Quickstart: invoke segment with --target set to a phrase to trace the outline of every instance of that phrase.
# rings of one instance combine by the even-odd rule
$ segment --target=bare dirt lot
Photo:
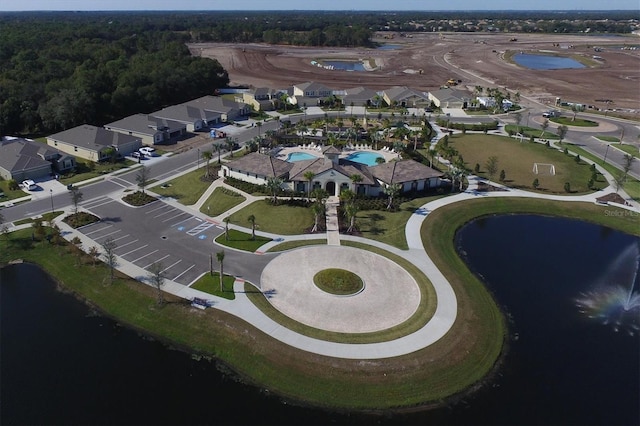
[[[640,45],[640,37],[567,35],[453,33],[421,33],[408,38],[395,35],[393,39],[384,39],[381,33],[376,41],[398,46],[394,49],[336,48],[313,48],[251,44],[247,45],[211,43],[189,45],[194,54],[217,59],[229,73],[231,84],[258,87],[284,88],[301,82],[314,81],[335,89],[363,86],[378,90],[398,85],[424,90],[436,89],[445,84],[449,78],[462,80],[461,88],[472,90],[477,85],[485,87],[505,87],[522,95],[544,103],[554,103],[556,98],[606,109],[605,99],[613,100],[608,108],[640,110],[640,50],[622,49],[626,46]],[[590,65],[586,69],[532,70],[515,65],[504,58],[521,51],[525,53],[543,53],[580,57]],[[327,59],[361,60],[378,67],[371,71],[352,71],[330,70],[311,65],[311,61]]]

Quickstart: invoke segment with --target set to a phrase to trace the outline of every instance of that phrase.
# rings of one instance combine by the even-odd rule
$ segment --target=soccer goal
[[[534,161],[533,168],[533,173],[537,175],[549,175],[553,176],[557,173],[556,172],[554,164],[546,163],[535,163]]]

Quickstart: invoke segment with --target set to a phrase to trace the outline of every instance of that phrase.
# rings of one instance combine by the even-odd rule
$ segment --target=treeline
[[[69,14],[69,19],[59,19],[64,15],[56,14],[56,19],[48,15],[30,14],[22,19],[15,19],[15,15],[0,21],[0,135],[25,134],[47,134],[87,122],[98,125],[138,112],[148,112],[214,92],[218,88],[228,85],[228,74],[217,61],[192,56],[185,44],[191,38],[188,34],[145,27],[144,23],[135,26],[122,24],[93,15],[79,17]]]

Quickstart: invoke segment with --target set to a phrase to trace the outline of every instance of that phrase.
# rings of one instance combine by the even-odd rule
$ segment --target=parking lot
[[[100,245],[110,238],[116,243],[115,253],[123,259],[147,270],[155,263],[161,263],[166,279],[185,285],[190,285],[203,274],[209,271],[212,261],[214,270],[219,269],[215,254],[223,249],[212,241],[225,230],[223,226],[196,216],[185,208],[180,208],[158,201],[139,208],[129,207],[124,208],[121,202],[108,197],[99,197],[80,204],[83,208],[100,217],[102,221],[80,228],[80,232]],[[237,276],[243,271],[243,278],[253,282],[258,282],[262,269],[272,256],[262,256],[225,249],[225,273]],[[242,264],[251,264],[250,268],[241,268]]]

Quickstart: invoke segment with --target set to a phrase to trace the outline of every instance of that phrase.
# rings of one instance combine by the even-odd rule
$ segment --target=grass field
[[[163,184],[149,188],[152,191],[162,196],[174,198],[184,205],[191,205],[195,204],[210,185],[211,181],[203,181],[200,179],[204,174],[204,167],[193,171],[171,180]]]
[[[229,229],[228,236],[228,241],[223,233],[214,240],[221,245],[245,251],[254,252],[263,245],[271,241],[271,239],[266,237],[256,236],[254,241],[251,238],[251,234],[232,229]]]
[[[136,164],[132,161],[127,159],[114,163],[107,161],[96,163],[82,158],[76,157],[76,172],[60,176],[60,182],[66,185],[73,184],[104,175],[109,173],[127,168]]]
[[[596,138],[605,142],[615,143],[619,143],[620,141],[620,139],[618,137],[602,135],[598,135],[600,136],[596,136]]]
[[[626,144],[616,143],[617,144],[612,144],[611,146],[621,150],[628,154],[629,154],[637,158],[640,157],[640,151],[637,145]]]
[[[405,225],[410,217],[416,209],[429,202],[442,197],[440,194],[436,196],[422,197],[400,204],[398,211],[392,212],[381,210],[364,210],[357,213],[356,220],[356,226],[363,237],[382,242],[401,249],[408,249],[405,233]]]
[[[229,217],[232,223],[251,229],[251,224],[248,220],[249,216],[254,215],[258,226],[261,231],[283,235],[294,235],[301,234],[313,226],[314,221],[313,214],[310,208],[290,206],[285,204],[273,205],[268,200],[260,200],[249,205]]]
[[[30,195],[26,192],[21,190],[22,189],[12,190],[9,189],[9,181],[2,179],[0,182],[0,193],[4,194],[0,198],[0,202],[8,201]]]
[[[201,212],[211,216],[217,216],[240,204],[247,199],[239,193],[225,188],[217,187],[211,195],[205,202],[200,209]]]
[[[531,135],[535,138],[540,138],[554,140],[558,140],[560,136],[546,129],[543,134],[542,130],[525,126],[518,126],[509,124],[505,126],[505,131],[509,132],[509,131],[522,133],[527,140]]]
[[[283,243],[274,246],[270,248],[267,252],[277,252],[289,250],[296,248],[313,245],[322,245],[327,243],[326,239],[322,239],[300,240],[283,242]]]
[[[220,276],[219,272],[213,272],[213,275],[206,273],[195,282],[191,287],[192,288],[220,297],[230,300],[235,300],[235,295],[233,287],[235,281],[235,277],[224,274],[223,279],[223,291],[220,290]],[[214,268],[219,268],[219,264],[214,263]]]
[[[552,148],[548,148],[543,144],[538,143],[520,142],[514,139],[500,136],[472,134],[473,135],[457,135],[449,139],[450,144],[462,155],[468,168],[473,170],[476,163],[480,165],[480,176],[489,178],[485,165],[490,156],[496,156],[498,160],[497,172],[492,179],[498,181],[500,170],[505,170],[507,186],[534,191],[532,184],[537,177],[540,185],[537,191],[554,194],[566,194],[564,187],[565,182],[569,182],[573,194],[592,192],[587,185],[592,173],[588,165],[584,162],[576,163],[574,157]],[[540,174],[536,175],[533,171],[534,162],[551,164],[555,165],[556,175]],[[598,176],[595,187],[599,189],[607,186],[606,181],[602,176]]]
[[[597,127],[598,123],[594,121],[578,118],[573,119],[573,117],[568,117],[563,116],[557,117],[550,118],[550,121],[562,125],[572,126],[585,127]]]
[[[622,172],[616,168],[608,163],[603,164],[603,161],[585,150],[577,146],[571,146],[570,149],[573,152],[591,160],[595,162],[604,168],[610,173],[614,176]],[[627,181],[624,185],[624,189],[628,194],[632,198],[637,201],[640,201],[640,182],[632,177],[628,177]]]

